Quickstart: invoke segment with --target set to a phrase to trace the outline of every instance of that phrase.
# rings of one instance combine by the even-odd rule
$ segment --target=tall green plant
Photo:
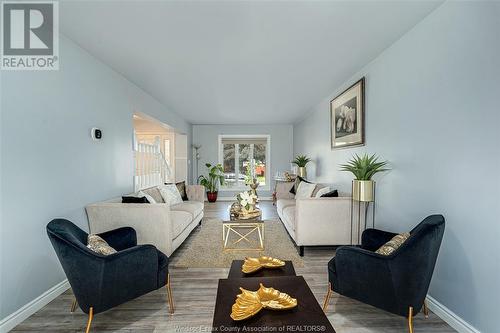
[[[389,169],[384,167],[389,163],[386,161],[378,161],[378,157],[374,154],[370,156],[367,154],[365,154],[361,157],[356,154],[352,159],[345,164],[341,164],[341,171],[347,171],[353,173],[357,180],[370,180],[377,173],[389,170]]]
[[[224,173],[222,165],[218,164],[213,166],[209,163],[204,164],[208,170],[208,176],[200,175],[198,179],[199,184],[203,185],[207,191],[212,193],[217,192],[219,184],[222,186],[225,182],[224,177]]]
[[[310,158],[305,155],[299,155],[291,162],[299,167],[305,167],[307,163],[308,163],[312,160]]]

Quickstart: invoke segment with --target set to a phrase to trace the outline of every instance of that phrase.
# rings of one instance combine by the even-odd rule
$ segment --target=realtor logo
[[[1,34],[2,38],[1,47],[1,61],[0,68],[3,70],[58,70],[59,63],[58,52],[58,3],[54,1],[26,2],[13,1],[5,1],[1,3],[1,17],[2,21],[1,28]]]

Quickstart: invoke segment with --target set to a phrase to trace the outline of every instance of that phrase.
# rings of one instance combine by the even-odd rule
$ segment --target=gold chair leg
[[[413,307],[409,307],[408,322],[409,333],[413,333]]]
[[[71,306],[70,312],[72,312],[72,314],[75,310],[77,305],[77,301],[75,297],[74,299]]]
[[[93,317],[93,307],[90,307],[89,312],[88,322],[87,325],[86,329],[86,333],[89,333],[90,332],[90,328]]]
[[[424,299],[423,307],[423,311],[425,318],[429,318],[429,310],[427,305],[427,301],[425,300]]]
[[[166,284],[167,291],[167,295],[169,306],[169,310],[170,314],[173,314],[175,310],[174,309],[174,305],[172,293],[171,288],[170,276],[168,273],[167,278],[167,286]]]
[[[328,307],[332,291],[331,284],[329,281],[328,286],[328,288],[326,296],[324,302],[323,307],[323,311],[326,312],[327,308]]]

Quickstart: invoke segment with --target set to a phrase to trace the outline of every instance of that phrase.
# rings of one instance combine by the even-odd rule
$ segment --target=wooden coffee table
[[[223,279],[219,280],[212,332],[240,332],[249,331],[262,332],[263,327],[267,329],[263,331],[280,332],[313,332],[336,333],[304,279],[302,276],[288,276],[286,277],[260,277],[229,279]],[[237,295],[241,293],[240,287],[254,291],[259,289],[259,283],[263,283],[265,287],[272,287],[288,294],[297,299],[298,303],[297,307],[289,310],[278,311],[266,309],[263,309],[253,317],[247,319],[242,321],[234,321],[230,316],[232,306],[235,301]]]
[[[292,261],[285,261],[285,266],[277,268],[270,269],[264,268],[252,273],[247,274],[243,273],[241,269],[244,261],[242,260],[233,260],[228,276],[228,279],[238,278],[259,277],[273,277],[292,276],[296,275]]]

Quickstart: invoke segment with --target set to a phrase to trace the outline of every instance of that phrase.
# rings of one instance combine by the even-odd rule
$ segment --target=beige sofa
[[[277,212],[289,234],[296,244],[300,249],[300,254],[303,256],[304,246],[319,246],[346,245],[351,244],[351,197],[342,194],[338,197],[324,198],[315,198],[295,199],[294,195],[289,192],[294,182],[278,183],[276,189],[276,200]],[[358,233],[353,226],[352,235],[353,242],[356,242]],[[313,194],[314,196],[318,189],[326,185],[318,184],[316,189]]]
[[[157,188],[150,188],[143,191],[153,197],[157,204],[145,204],[121,203],[121,197],[102,202],[89,205],[86,208],[91,233],[99,233],[126,226],[132,227],[137,231],[138,244],[152,244],[169,257],[177,249],[201,221],[204,214],[204,188],[199,185],[187,185],[186,190],[189,200],[172,206],[165,204]]]

